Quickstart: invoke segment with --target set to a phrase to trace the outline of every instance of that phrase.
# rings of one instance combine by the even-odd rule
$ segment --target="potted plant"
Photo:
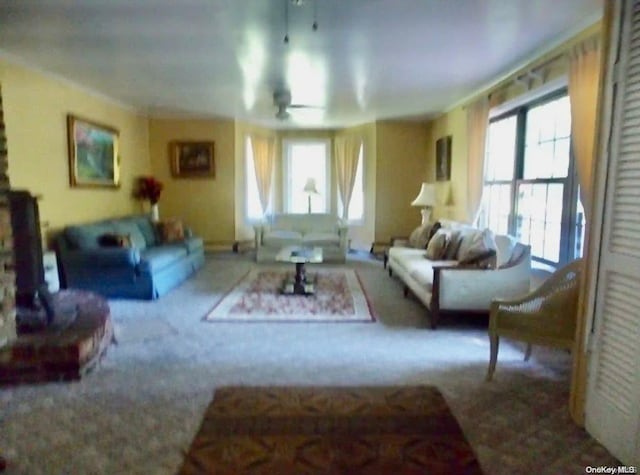
[[[151,219],[155,222],[159,221],[159,213],[158,204],[163,188],[163,184],[158,180],[152,176],[143,176],[138,178],[138,181],[135,196],[139,199],[149,201],[151,209]]]

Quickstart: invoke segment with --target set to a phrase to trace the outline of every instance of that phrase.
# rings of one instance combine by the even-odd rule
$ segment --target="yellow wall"
[[[376,160],[375,217],[375,242],[388,242],[391,236],[408,235],[421,221],[420,209],[409,206],[419,192],[421,183],[427,179],[427,159],[428,129],[425,123],[409,121],[377,121],[376,126]]]
[[[139,212],[140,206],[131,196],[136,177],[150,172],[148,148],[148,121],[131,110],[54,78],[11,63],[0,57],[0,81],[2,85],[9,160],[9,175],[13,188],[27,189],[34,194],[42,195],[39,206],[44,235],[71,223],[85,222]],[[68,112],[119,129],[121,168],[121,188],[70,188],[69,181],[66,118]]]
[[[233,120],[224,120],[149,119],[149,149],[153,173],[165,186],[159,205],[161,218],[178,217],[209,245],[232,243],[235,239],[235,124]],[[174,178],[171,174],[168,147],[172,140],[191,140],[214,141],[215,179],[194,178]]]
[[[461,106],[436,119],[428,125],[427,162],[427,181],[436,183],[437,197],[438,204],[434,207],[434,219],[442,218],[466,221],[467,179],[467,155],[466,112]],[[435,182],[435,141],[448,135],[452,135],[451,166],[451,182]],[[451,197],[446,197],[448,189]]]

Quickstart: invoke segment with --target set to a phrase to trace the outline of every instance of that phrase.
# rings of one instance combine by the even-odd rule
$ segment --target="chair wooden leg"
[[[532,345],[529,343],[527,343],[526,351],[525,352],[524,361],[529,361],[532,351]]]
[[[391,267],[388,267],[388,274],[391,278],[393,274]]]
[[[498,335],[490,334],[490,360],[488,369],[486,377],[486,381],[491,381],[496,366],[499,346],[499,339]]]

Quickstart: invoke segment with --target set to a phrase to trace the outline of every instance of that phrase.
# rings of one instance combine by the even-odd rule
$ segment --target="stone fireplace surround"
[[[16,339],[16,332],[15,285],[15,275],[13,261],[13,242],[11,232],[11,222],[8,193],[10,186],[8,168],[8,153],[2,103],[2,93],[0,84],[0,348]]]

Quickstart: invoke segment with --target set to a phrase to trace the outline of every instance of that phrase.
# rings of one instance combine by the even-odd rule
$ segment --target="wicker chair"
[[[575,337],[580,277],[582,269],[582,260],[578,259],[558,270],[536,290],[521,298],[510,300],[495,300],[491,303],[489,326],[489,333],[491,349],[490,361],[486,379],[490,382],[496,366],[500,336],[527,342],[525,361],[530,359],[532,344],[572,349]]]

